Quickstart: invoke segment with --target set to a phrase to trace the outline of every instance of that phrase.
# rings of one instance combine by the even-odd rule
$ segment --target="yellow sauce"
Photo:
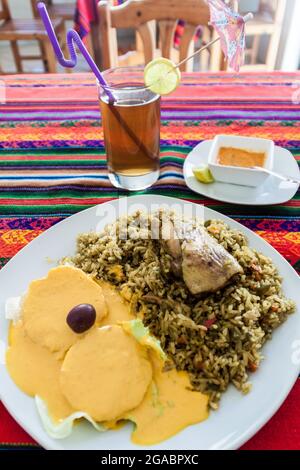
[[[47,405],[50,417],[56,421],[63,419],[77,410],[88,412],[95,420],[101,421],[109,427],[119,428],[120,420],[129,419],[137,424],[131,438],[136,444],[149,445],[163,441],[188,426],[206,419],[208,415],[208,397],[198,392],[191,391],[188,375],[184,372],[169,371],[162,372],[163,362],[154,351],[140,344],[116,323],[134,319],[130,311],[129,303],[125,301],[112,285],[102,281],[96,283],[75,268],[59,268],[50,271],[47,278],[31,283],[23,307],[21,318],[17,325],[11,325],[6,361],[8,370],[12,378],[19,388],[30,396],[39,395]],[[97,307],[97,322],[100,329],[94,326],[84,334],[77,335],[66,327],[63,315],[78,303],[89,303]]]
[[[9,346],[6,356],[6,365],[11,377],[19,388],[25,393],[33,397],[38,395],[47,403],[50,415],[56,421],[65,418],[75,412],[60,390],[59,379],[62,361],[56,358],[56,356],[47,349],[33,342],[28,336],[24,330],[24,326],[20,323],[16,325],[11,325],[9,339]]]
[[[234,166],[250,168],[255,166],[264,167],[266,158],[266,154],[263,152],[257,152],[249,151],[244,149],[228,147],[221,147],[218,154],[217,161],[218,164],[228,166]]]
[[[152,369],[147,352],[135,339],[124,331],[121,326],[114,325],[96,329],[72,346],[67,353],[61,368],[60,379],[61,390],[73,407],[79,411],[84,410],[94,419],[99,422],[116,419],[129,410],[136,407],[141,402],[145,395],[152,378]]]
[[[152,386],[148,389],[147,394],[142,402],[136,409],[131,411],[126,417],[135,423],[136,427],[132,435],[132,440],[135,444],[144,445],[154,445],[174,435],[188,426],[205,420],[208,416],[208,396],[198,392],[192,391],[188,375],[187,373],[174,370],[166,372],[162,371],[163,365],[162,361],[152,353],[152,360],[154,375]]]
[[[96,282],[101,286],[104,297],[106,302],[107,308],[107,315],[101,323],[101,326],[108,325],[112,325],[122,321],[129,321],[135,319],[134,315],[130,312],[129,305],[121,296],[114,287],[107,282],[101,280]]]
[[[95,308],[96,312],[96,321],[94,327],[96,327],[107,314],[105,302],[101,287],[91,278],[79,269],[69,266],[62,266],[51,269],[46,277],[32,282],[25,297],[22,309],[22,320],[24,324],[24,328],[29,337],[35,342],[43,346],[47,347],[50,351],[58,353],[59,357],[63,357],[64,353],[75,343],[78,341],[78,334],[74,333],[69,327],[66,322],[66,318],[70,310],[75,306],[84,303],[92,304]]]

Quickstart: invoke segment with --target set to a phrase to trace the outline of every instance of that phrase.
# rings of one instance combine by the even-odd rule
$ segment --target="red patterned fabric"
[[[98,0],[77,0],[76,4],[75,17],[75,29],[79,34],[83,38],[88,35],[91,29],[91,23],[97,21],[98,18],[97,9]]]

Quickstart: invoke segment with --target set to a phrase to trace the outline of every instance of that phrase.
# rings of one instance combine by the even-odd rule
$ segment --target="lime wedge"
[[[203,167],[194,168],[193,171],[195,178],[200,182],[205,184],[209,184],[214,182],[215,181],[210,170],[208,166],[201,166]]]
[[[166,95],[171,93],[176,89],[180,82],[181,75],[179,69],[177,69],[175,64],[171,60],[164,58],[157,58],[147,64],[144,71],[144,81],[146,86],[154,93],[161,95]]]

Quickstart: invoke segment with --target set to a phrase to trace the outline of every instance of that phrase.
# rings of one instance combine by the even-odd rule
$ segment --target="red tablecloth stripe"
[[[35,442],[15,421],[8,412],[2,403],[0,401],[0,444],[11,444],[12,446],[18,444],[34,444]]]

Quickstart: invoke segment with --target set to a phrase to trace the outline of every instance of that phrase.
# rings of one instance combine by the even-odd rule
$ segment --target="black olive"
[[[71,309],[67,316],[66,321],[68,325],[74,332],[79,334],[84,332],[91,328],[95,322],[96,318],[96,312],[94,307],[90,304],[79,304]]]

